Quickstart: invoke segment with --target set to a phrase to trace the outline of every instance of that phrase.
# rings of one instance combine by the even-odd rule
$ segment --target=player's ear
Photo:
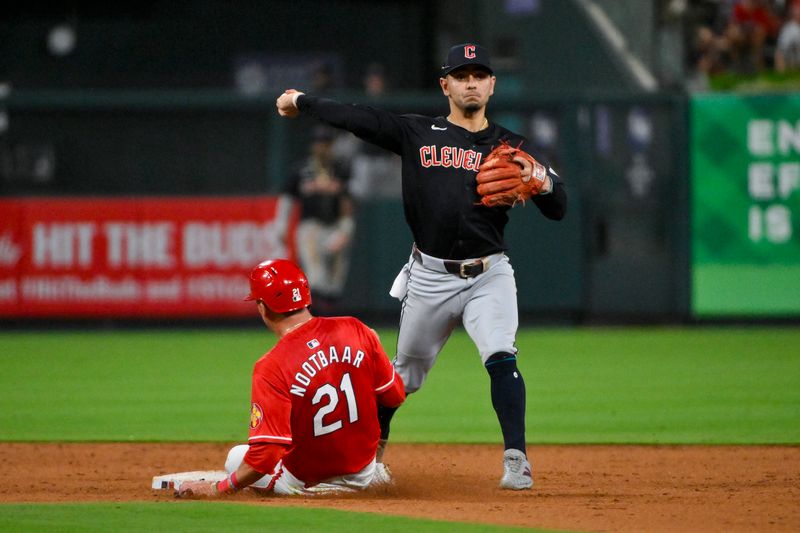
[[[490,87],[489,94],[490,96],[493,95],[496,81],[496,78],[493,74],[490,79]]]
[[[439,79],[441,89],[442,89],[444,95],[449,97],[448,81],[446,77],[443,77]]]

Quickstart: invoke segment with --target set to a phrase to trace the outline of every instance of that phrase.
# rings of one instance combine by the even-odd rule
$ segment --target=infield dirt
[[[391,443],[385,458],[395,475],[396,485],[345,497],[260,497],[246,490],[225,499],[256,505],[322,507],[436,519],[583,531],[647,532],[753,532],[800,531],[800,446],[530,446],[528,451],[533,463],[535,485],[532,491],[512,492],[499,490],[502,449],[494,445],[416,445]],[[170,501],[172,493],[150,490],[151,476],[180,471],[221,469],[229,445],[221,444],[69,443],[0,443],[0,502]]]

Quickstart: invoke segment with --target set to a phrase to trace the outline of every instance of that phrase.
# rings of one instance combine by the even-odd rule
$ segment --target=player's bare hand
[[[301,92],[294,89],[287,89],[284,93],[279,96],[276,101],[276,105],[279,115],[284,117],[293,118],[299,115],[299,110],[296,105],[296,97],[304,93]]]
[[[521,176],[523,183],[528,183],[534,175],[534,173],[537,169],[534,165],[535,160],[532,161],[526,157],[514,156],[513,161],[522,167]],[[544,176],[543,183],[539,189],[542,193],[548,193],[552,191],[553,185],[552,180],[549,175],[545,172],[543,167],[539,164],[540,170],[540,176],[536,178],[542,182],[542,173]]]
[[[514,162],[521,166],[521,178],[524,183],[528,183],[533,175],[533,165],[530,161],[523,157],[515,156],[513,159]]]
[[[177,498],[215,497],[219,494],[216,486],[216,482],[200,481],[186,481],[180,485],[180,488],[174,493]]]

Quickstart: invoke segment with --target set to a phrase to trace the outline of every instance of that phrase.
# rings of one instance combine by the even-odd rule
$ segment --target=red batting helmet
[[[278,313],[286,313],[307,307],[311,304],[311,297],[309,285],[306,275],[294,262],[284,259],[265,260],[257,266],[250,272],[250,293],[244,300],[261,300],[271,310]]]

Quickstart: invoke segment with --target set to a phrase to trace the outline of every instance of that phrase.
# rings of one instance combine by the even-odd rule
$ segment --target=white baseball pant
[[[273,480],[277,475],[272,490],[275,494],[286,495],[302,495],[325,494],[340,492],[355,492],[373,486],[390,484],[392,481],[390,473],[383,463],[378,463],[373,459],[365,468],[356,473],[330,479],[310,487],[306,487],[304,482],[296,477],[278,462],[272,474],[266,475],[251,485],[255,489],[267,490]],[[250,445],[243,444],[234,446],[229,452],[225,464],[225,469],[229,474],[236,471],[241,464]]]

